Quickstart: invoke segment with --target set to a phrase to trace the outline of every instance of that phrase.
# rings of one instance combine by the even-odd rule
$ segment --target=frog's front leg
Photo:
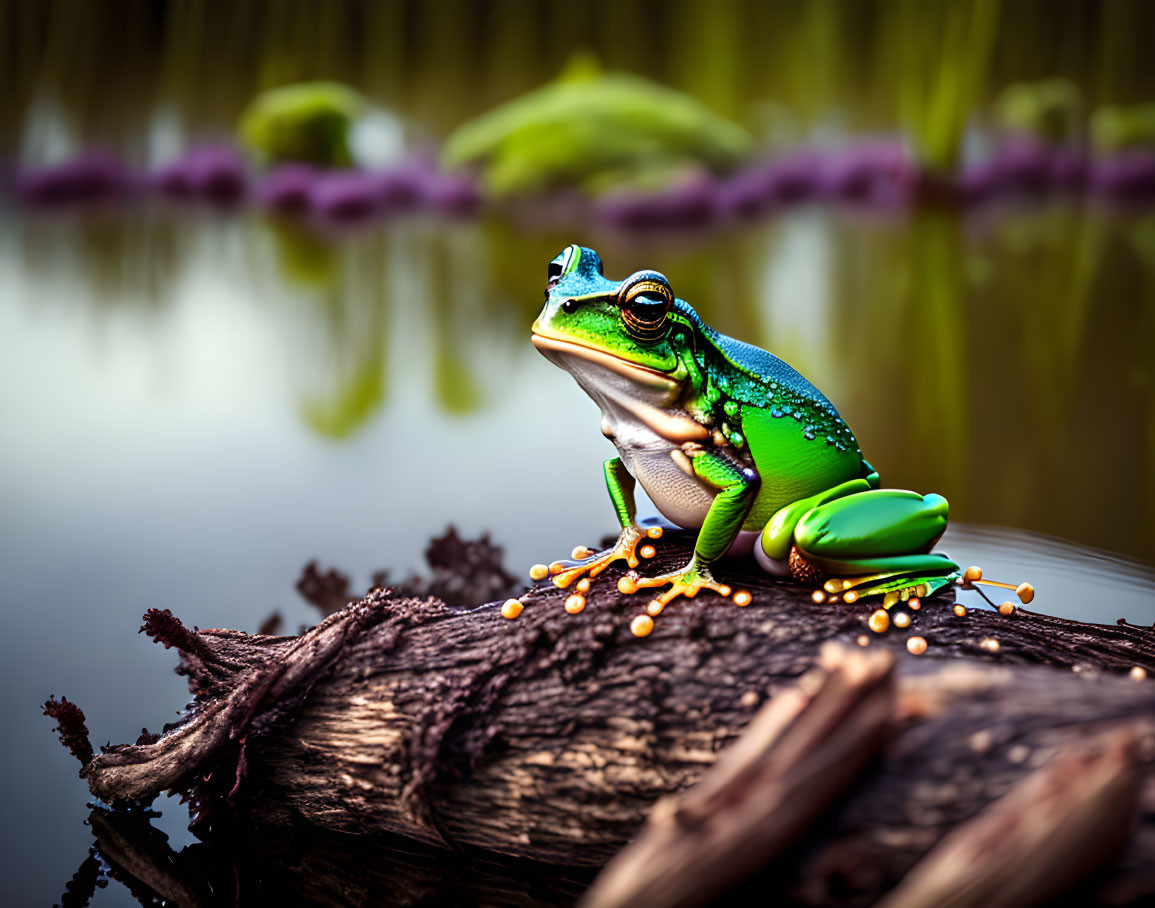
[[[554,583],[561,588],[566,588],[585,575],[592,579],[596,577],[615,561],[625,560],[631,569],[639,566],[638,546],[643,540],[659,538],[662,534],[660,526],[645,530],[636,523],[636,506],[634,494],[635,481],[618,456],[604,461],[604,471],[607,488],[621,527],[619,538],[613,548],[573,566],[566,566],[560,563],[550,568]]]
[[[718,490],[710,506],[698,535],[692,558],[683,568],[653,577],[641,577],[632,571],[619,581],[619,591],[629,594],[640,588],[652,588],[670,584],[670,588],[655,598],[646,609],[654,617],[671,601],[678,596],[694,597],[704,587],[725,596],[731,595],[730,587],[715,580],[709,566],[727,551],[737,536],[761,486],[761,478],[754,469],[741,466],[718,454],[702,449],[690,450],[690,464],[696,477]]]

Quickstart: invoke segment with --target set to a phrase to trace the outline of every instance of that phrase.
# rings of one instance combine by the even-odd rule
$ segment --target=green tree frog
[[[618,455],[604,462],[605,481],[622,530],[615,546],[602,554],[574,551],[577,561],[537,567],[536,580],[548,572],[562,589],[577,581],[579,593],[611,563],[623,559],[631,569],[618,583],[622,593],[669,586],[646,607],[652,617],[677,596],[692,597],[705,588],[727,597],[734,591],[714,578],[711,567],[723,554],[751,552],[768,573],[825,585],[813,598],[838,595],[852,602],[862,596],[881,595],[890,600],[930,594],[963,576],[956,562],[931,550],[947,525],[948,503],[941,495],[879,488],[879,475],[863,456],[852,432],[826,397],[789,365],[766,351],[723,335],[705,325],[692,307],[675,296],[668,280],[656,271],[642,270],[619,282],[605,279],[600,258],[594,250],[571,244],[549,264],[544,307],[533,326],[532,342],[549,360],[568,371],[602,410],[601,432],[616,446]],[[644,529],[636,520],[635,482],[639,482],[656,507],[673,525],[698,531],[692,559],[678,570],[649,577],[638,574],[639,556],[653,555],[647,538],[659,535],[659,528]],[[747,605],[750,595],[738,590],[734,601]],[[964,580],[977,580],[973,568]]]

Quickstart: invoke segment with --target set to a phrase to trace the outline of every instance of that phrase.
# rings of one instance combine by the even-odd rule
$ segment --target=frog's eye
[[[654,271],[642,271],[633,275],[624,282],[619,293],[619,303],[623,322],[628,332],[636,339],[644,341],[654,341],[664,335],[666,328],[666,318],[673,301],[673,295],[670,285],[664,276]]]

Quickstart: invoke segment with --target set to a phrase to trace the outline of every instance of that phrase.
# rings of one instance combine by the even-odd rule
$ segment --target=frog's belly
[[[634,450],[619,448],[622,461],[631,474],[636,478],[662,515],[678,526],[688,529],[701,528],[717,490],[683,471],[670,456],[671,447],[665,450]]]

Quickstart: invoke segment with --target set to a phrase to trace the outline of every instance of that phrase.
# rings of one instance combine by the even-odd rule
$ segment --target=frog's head
[[[686,373],[674,341],[683,332],[672,331],[677,315],[676,309],[689,308],[675,300],[669,281],[657,271],[638,271],[619,283],[605,279],[597,252],[585,247],[570,245],[549,264],[544,308],[533,326],[533,343],[546,357],[575,376],[588,393],[603,392],[669,399],[675,396]]]

